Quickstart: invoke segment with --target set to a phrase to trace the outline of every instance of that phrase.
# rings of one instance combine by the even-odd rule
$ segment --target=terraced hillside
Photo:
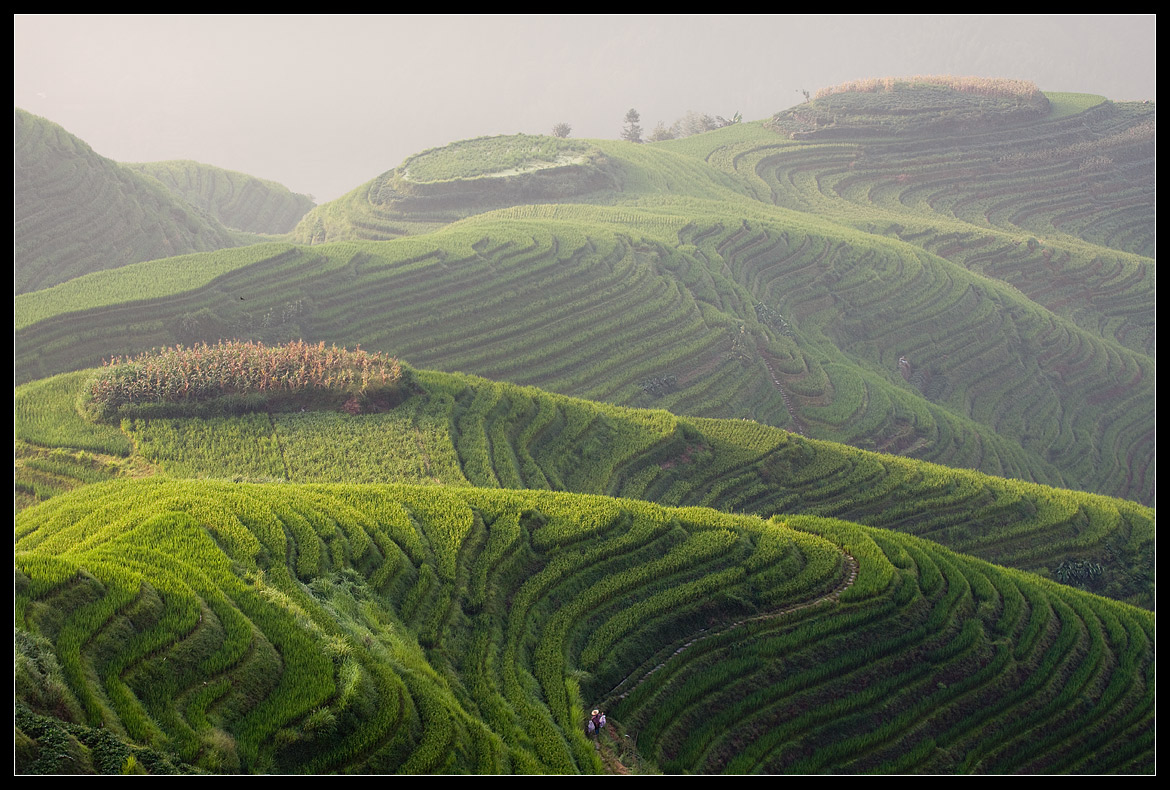
[[[872,233],[897,237],[979,273],[1013,285],[1034,302],[1092,332],[1152,356],[1157,345],[1154,324],[1154,173],[1155,107],[1151,104],[1106,102],[1100,97],[1054,94],[1051,119],[1017,128],[913,139],[849,139],[848,127],[840,131],[836,142],[800,144],[759,136],[722,145],[713,134],[700,152],[712,162],[734,170],[753,182],[761,199],[845,223]],[[780,115],[772,128],[786,129]]]
[[[673,771],[1141,772],[1154,770],[1154,618],[1145,612],[951,553],[915,538],[813,517],[772,520],[579,495],[437,487],[254,485],[158,479],[91,486],[22,512],[16,523],[17,770],[131,769],[278,772],[371,771],[598,772],[624,739],[607,734],[596,752],[583,733],[585,710],[601,704],[618,730],[635,741],[644,766]]]
[[[916,535],[998,564],[1027,570],[1146,608],[1154,606],[1154,511],[1136,503],[992,477],[810,439],[751,421],[680,418],[667,412],[616,407],[456,374],[408,370],[408,397],[389,411],[352,416],[340,410],[262,410],[208,419],[159,419],[155,406],[137,416],[131,410],[119,427],[85,419],[76,411],[90,373],[67,374],[16,389],[17,508],[108,477],[140,475],[149,470],[176,477],[315,483],[421,483],[617,495],[655,501],[669,506],[698,505],[768,517],[778,513],[837,517]]]
[[[517,136],[473,140],[421,153],[340,201],[317,208],[302,224],[299,239],[403,239],[210,257],[192,266],[217,276],[176,278],[157,264],[77,282],[74,292],[33,294],[17,302],[16,379],[26,381],[163,345],[234,338],[279,342],[301,338],[365,345],[431,367],[471,372],[594,399],[714,417],[746,417],[808,435],[1006,476],[1154,502],[1153,381],[1156,375],[1154,319],[1152,105],[1112,104],[1096,97],[988,92],[1013,86],[958,81],[953,91],[935,84],[885,92],[849,85],[792,112],[829,114],[834,142],[787,138],[760,124],[738,124],[683,140],[647,145]],[[881,109],[903,98],[913,111]],[[883,117],[898,119],[883,138]]]
[[[14,113],[14,281],[17,294],[45,288],[93,271],[193,252],[219,249],[249,243],[254,237],[235,233],[200,211],[170,195],[160,184],[95,153],[89,146],[54,123],[15,108]]]
[[[309,244],[354,240],[383,240],[431,231],[464,217],[505,206],[575,201],[588,194],[614,188],[616,178],[606,157],[596,147],[580,141],[524,134],[471,139],[411,156],[398,168],[384,173],[341,198],[312,211],[295,227],[294,240]]]
[[[818,90],[814,101],[807,101],[775,116],[771,124],[794,139],[823,139],[870,137],[935,138],[950,134],[997,129],[1032,123],[1048,116],[1051,110],[1049,99],[1031,82],[1020,80],[921,75],[913,77],[858,80]]]
[[[275,234],[288,234],[315,204],[309,196],[294,193],[281,184],[209,165],[187,160],[128,164],[124,166],[158,180],[174,195],[196,207],[227,227],[252,233]]]
[[[420,365],[470,372],[589,398],[705,416],[746,417],[806,434],[985,472],[1153,501],[1153,359],[1093,334],[1023,298],[1018,292],[905,243],[812,222],[802,215],[763,207],[731,213],[726,202],[666,199],[645,207],[532,206],[479,215],[422,238],[262,250],[214,279],[170,296],[155,296],[154,264],[88,280],[68,313],[58,294],[30,295],[17,303],[17,316],[42,316],[16,332],[16,379],[25,381],[159,346],[234,337],[275,343],[304,337],[391,352]],[[662,152],[638,152],[642,158],[687,159]],[[112,305],[96,295],[117,294]]]

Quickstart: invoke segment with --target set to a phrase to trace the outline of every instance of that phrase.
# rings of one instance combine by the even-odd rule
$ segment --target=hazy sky
[[[830,16],[374,16],[14,16],[14,105],[59,123],[107,157],[120,161],[192,159],[275,180],[322,200],[332,199],[391,168],[413,153],[468,137],[515,132],[545,133],[559,120],[572,124],[574,137],[618,138],[626,110],[637,107],[647,131],[660,120],[669,124],[690,110],[757,121],[798,102],[801,88],[811,91],[850,79],[919,74],[978,75],[1032,80],[1044,90],[1098,93],[1117,100],[1156,99],[1156,17]]]

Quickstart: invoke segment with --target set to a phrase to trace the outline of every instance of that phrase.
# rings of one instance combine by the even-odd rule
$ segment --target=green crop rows
[[[1152,615],[941,550],[917,539],[812,517],[766,522],[699,509],[672,510],[633,501],[531,492],[395,487],[260,486],[158,480],[95,486],[23,513],[16,525],[17,626],[52,643],[76,720],[199,766],[257,771],[597,771],[602,767],[579,726],[586,702],[603,701],[645,757],[668,771],[972,770],[1144,770],[1152,766],[1152,744],[1141,736],[1152,726]],[[843,576],[843,551],[856,560],[857,577]]]
[[[446,485],[563,490],[634,497],[675,505],[700,505],[756,514],[803,513],[843,518],[915,534],[1000,564],[1053,575],[1062,562],[1097,562],[1105,569],[1089,586],[1090,590],[1152,608],[1154,511],[1131,502],[983,475],[809,439],[751,421],[685,419],[660,410],[637,410],[581,401],[536,390],[451,374],[412,370],[406,377],[415,393],[388,412],[351,416],[335,411],[287,411],[237,417],[125,420],[121,432],[81,417],[76,406],[86,375],[77,373],[18,388],[16,438],[49,453],[99,452],[130,456],[129,436],[137,463],[174,476],[297,482],[426,482]]]

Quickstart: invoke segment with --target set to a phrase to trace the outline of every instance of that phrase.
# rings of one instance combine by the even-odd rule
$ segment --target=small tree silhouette
[[[640,125],[640,116],[636,109],[631,108],[626,114],[625,119],[625,125],[622,131],[621,139],[631,142],[638,143],[642,143],[642,129]]]

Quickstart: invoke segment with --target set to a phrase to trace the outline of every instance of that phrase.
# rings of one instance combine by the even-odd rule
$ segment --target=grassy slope
[[[160,260],[132,264],[80,276],[51,287],[14,297],[14,330],[21,330],[43,320],[70,313],[123,304],[147,301],[204,287],[222,275],[231,271],[292,252],[293,245],[275,243],[222,250],[215,253],[168,257]]]
[[[634,734],[644,759],[671,771],[1136,772],[1153,770],[1153,615],[958,555],[906,536],[809,516],[776,521],[578,495],[431,487],[255,485],[157,479],[94,486],[26,511],[16,519],[16,577],[19,725],[46,713],[104,730],[120,742],[169,754],[174,761],[218,771],[596,772],[603,764],[582,733],[583,711],[601,702],[615,724]],[[18,729],[20,769],[62,770],[47,742]]]
[[[130,420],[120,430],[81,419],[75,407],[86,373],[67,374],[18,388],[16,438],[40,453],[17,470],[18,490],[43,499],[93,478],[61,467],[55,488],[34,458],[53,455],[63,465],[82,452],[107,461],[108,474],[149,468],[171,476],[261,481],[378,483],[389,482],[558,490],[641,498],[674,506],[699,505],[760,515],[799,513],[842,518],[922,536],[983,559],[1053,577],[1074,563],[1097,563],[1101,572],[1078,581],[1099,593],[1153,608],[1154,511],[1129,502],[988,476],[812,440],[750,421],[680,418],[660,410],[636,410],[585,401],[462,375],[417,370],[412,376],[417,392],[389,413],[356,417],[330,412],[258,414],[234,418]]]
[[[358,240],[385,240],[431,232],[452,222],[485,211],[513,205],[577,201],[611,193],[615,185],[614,166],[592,142],[520,134],[467,140],[411,156],[399,167],[385,173],[336,200],[313,209],[293,230],[294,241],[310,244]]]
[[[90,272],[168,256],[237,246],[255,238],[233,232],[182,201],[176,200],[157,182],[96,154],[88,145],[51,122],[15,108],[15,185],[15,286],[18,293],[47,287]]]
[[[123,166],[157,179],[174,195],[204,212],[227,227],[253,233],[288,234],[315,204],[309,196],[295,193],[280,184],[245,174],[187,160],[144,163],[128,163]]]

